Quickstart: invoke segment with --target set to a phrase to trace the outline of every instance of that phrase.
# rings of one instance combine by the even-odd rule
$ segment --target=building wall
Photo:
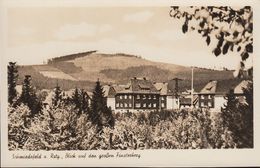
[[[159,104],[160,104],[159,109],[167,109],[167,96],[165,95],[161,95],[159,101],[160,101]]]
[[[131,94],[119,94],[115,95],[115,109],[132,109],[134,105],[133,99],[133,95]]]
[[[175,109],[179,109],[180,108],[180,104],[179,99],[177,99],[172,96],[167,96],[166,99],[167,99],[166,102],[167,107],[165,108],[168,110]]]
[[[115,110],[115,98],[113,97],[111,98],[107,98],[107,106],[111,108],[111,110]]]
[[[167,96],[167,104],[166,102],[167,106],[167,109],[173,109],[174,105],[173,104],[173,96]]]
[[[133,95],[134,97],[134,109],[159,109],[159,94],[135,94]]]
[[[159,109],[159,94],[124,94],[120,93],[122,94],[117,94],[115,97],[115,109],[136,109],[146,110],[147,108],[148,110],[155,109]]]
[[[215,109],[219,110],[222,109],[220,108],[225,106],[223,105],[227,102],[224,98],[224,96],[216,95],[215,98]]]
[[[211,94],[203,94],[199,95],[199,107],[202,108],[208,107],[209,108],[214,108],[215,106],[215,95]]]

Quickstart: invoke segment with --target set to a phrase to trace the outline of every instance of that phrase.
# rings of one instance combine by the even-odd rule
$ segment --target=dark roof
[[[205,85],[203,89],[201,90],[199,94],[218,94],[223,95],[229,93],[229,92],[232,88],[236,94],[240,94],[243,92],[241,91],[243,87],[247,87],[246,86],[249,82],[248,80],[236,79],[229,79],[229,80],[211,81]]]
[[[160,95],[172,95],[173,93],[171,89],[170,91],[169,84],[165,82],[162,83],[155,83],[153,84],[158,91],[160,91]]]
[[[126,85],[125,88],[120,91],[116,92],[119,93],[149,93],[158,94],[160,93],[155,87],[151,81],[144,78],[132,78],[129,83],[129,84]]]

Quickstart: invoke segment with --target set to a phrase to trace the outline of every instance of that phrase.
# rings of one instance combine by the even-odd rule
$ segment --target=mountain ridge
[[[155,82],[167,82],[176,77],[183,79],[183,83],[187,86],[190,84],[191,72],[191,67],[167,63],[151,61],[135,55],[121,53],[111,54],[99,53],[95,50],[91,51],[53,58],[46,64],[40,65],[20,66],[19,69],[21,75],[33,73],[32,78],[39,81],[37,87],[44,88],[44,86],[40,86],[41,80],[50,81],[51,84],[45,83],[45,87],[50,88],[54,87],[53,84],[55,80],[61,81],[63,80],[68,82],[73,80],[74,85],[68,84],[68,87],[77,87],[77,85],[82,86],[84,82],[90,86],[84,88],[88,90],[90,89],[98,79],[104,84],[115,84],[126,83],[131,77],[145,77]],[[223,71],[198,68],[194,68],[194,82],[202,85],[210,80],[224,80],[233,78],[232,71]],[[22,83],[22,75],[19,78],[19,83]]]

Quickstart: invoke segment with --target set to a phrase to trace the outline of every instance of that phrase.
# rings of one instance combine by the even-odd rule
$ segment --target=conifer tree
[[[62,102],[63,98],[62,93],[62,91],[59,85],[57,84],[55,88],[54,89],[54,95],[52,99],[52,105],[55,107],[59,107]]]
[[[244,103],[240,102],[238,98],[237,99],[235,95],[233,90],[227,95],[226,100],[227,98],[227,103],[223,109],[222,108],[222,112],[223,122],[224,126],[228,128],[228,130],[232,132],[234,142],[236,143],[238,148],[252,148],[253,146],[253,91],[252,86],[248,86],[248,88],[243,90],[246,98],[246,103]]]
[[[81,98],[80,93],[78,88],[75,88],[74,92],[72,96],[72,102],[74,105],[76,110],[77,108],[80,112],[81,106]]]
[[[103,127],[101,126],[114,126],[114,119],[112,113],[112,111],[107,107],[106,103],[106,99],[104,96],[104,92],[99,80],[96,83],[91,102],[91,111],[90,118],[93,124],[97,125],[99,129]]]
[[[8,102],[11,104],[13,104],[14,99],[17,97],[16,84],[17,84],[18,72],[16,62],[9,62],[8,69]]]
[[[88,96],[86,92],[85,93],[84,89],[81,89],[81,112],[88,112],[89,110]]]
[[[42,104],[40,100],[38,98],[35,91],[32,86],[31,83],[31,76],[29,75],[25,75],[25,78],[23,83],[22,92],[20,98],[19,97],[19,102],[24,104],[28,106],[31,111],[31,114],[32,116],[40,112],[42,108]]]

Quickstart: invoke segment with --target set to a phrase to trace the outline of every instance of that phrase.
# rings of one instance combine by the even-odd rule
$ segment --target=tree
[[[41,111],[42,107],[42,104],[40,100],[39,100],[33,87],[31,84],[31,76],[29,75],[25,75],[25,78],[23,82],[22,92],[20,98],[19,97],[19,102],[24,104],[28,106],[31,111],[31,115],[33,116]]]
[[[253,146],[253,89],[252,84],[249,84],[249,85],[244,91],[246,103],[240,102],[239,97],[236,97],[236,96],[232,90],[226,97],[227,101],[227,103],[225,106],[222,110],[222,114],[223,122],[224,126],[228,128],[232,133],[234,142],[236,143],[238,148],[252,148]]]
[[[221,53],[225,55],[227,52],[236,50],[240,54],[241,58],[241,69],[245,68],[244,67],[244,62],[249,56],[253,51],[253,12],[250,6],[245,6],[240,8],[236,8],[224,6],[216,7],[218,6],[196,7],[191,6],[189,7],[183,8],[176,6],[172,6],[170,12],[171,17],[179,19],[184,18],[184,23],[182,29],[183,33],[189,32],[189,30],[193,31],[197,30],[205,39],[208,46],[213,39],[217,40],[217,45],[212,52],[218,57]]]
[[[17,96],[16,86],[18,77],[18,72],[16,62],[9,62],[8,69],[8,102],[11,104],[13,104],[14,100]]]
[[[71,103],[76,107],[74,108],[78,110],[78,114],[81,114],[83,112],[88,112],[89,110],[88,96],[86,92],[85,93],[84,89],[80,89],[76,88],[74,91],[70,101],[71,101]]]
[[[57,84],[55,88],[54,89],[54,95],[52,99],[52,105],[55,107],[59,107],[63,100],[62,91],[59,85]]]
[[[81,110],[80,108],[81,112],[88,112],[89,110],[89,101],[87,92],[84,91],[84,89],[81,89]]]
[[[91,120],[93,124],[97,125],[100,130],[102,127],[103,126],[112,126],[114,125],[112,111],[107,107],[106,103],[106,99],[104,96],[104,92],[102,87],[99,81],[97,81],[96,84],[93,94],[91,102],[91,107],[90,120]]]
[[[20,105],[15,106],[17,107],[8,107],[8,144],[9,150],[17,150],[22,148],[26,142],[28,138],[28,134],[25,130],[25,129],[30,127],[31,119],[31,110],[26,105],[22,104]]]

